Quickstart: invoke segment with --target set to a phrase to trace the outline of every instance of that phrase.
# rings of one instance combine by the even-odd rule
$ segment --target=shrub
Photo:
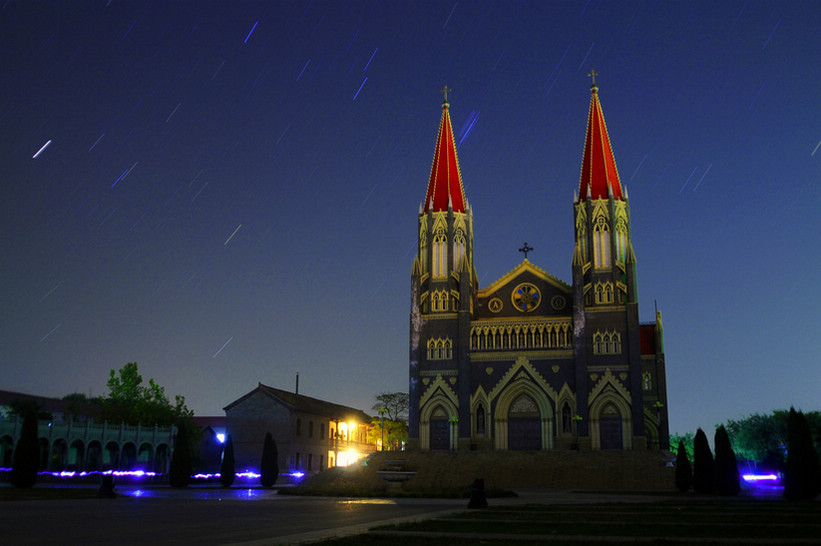
[[[189,484],[192,465],[188,439],[187,428],[180,422],[175,443],[175,447],[170,464],[169,477],[169,482],[172,487],[185,487]]]
[[[740,480],[737,465],[736,456],[732,448],[728,434],[723,424],[717,428],[714,436],[715,456],[715,485],[717,493],[721,495],[737,495],[740,490]]]
[[[693,487],[696,493],[713,493],[715,488],[714,465],[712,451],[711,453],[706,435],[699,427],[694,438]]]
[[[277,481],[279,472],[278,463],[278,452],[276,444],[270,432],[267,432],[265,437],[262,455],[260,473],[260,482],[263,487],[272,487]]]
[[[229,487],[234,483],[236,471],[235,468],[235,462],[232,436],[228,434],[223,451],[220,469],[220,481],[223,487]]]
[[[13,452],[12,468],[9,479],[14,486],[20,488],[32,488],[36,482],[38,474],[40,450],[38,440],[38,418],[36,408],[30,408],[24,413],[20,436]]]
[[[812,500],[821,492],[821,469],[819,465],[819,457],[813,445],[809,426],[803,413],[790,408],[788,424],[788,449],[784,479],[784,497],[789,500]]]
[[[683,438],[679,443],[677,452],[675,474],[675,484],[677,489],[682,492],[687,492],[692,486],[693,481],[692,468],[691,464],[688,458],[684,444]]]

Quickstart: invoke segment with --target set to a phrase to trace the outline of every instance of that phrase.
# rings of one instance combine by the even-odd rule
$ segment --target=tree
[[[32,488],[36,482],[38,474],[40,451],[38,437],[38,407],[36,403],[31,402],[21,404],[20,409],[23,419],[20,436],[13,452],[12,468],[9,480],[16,488]]]
[[[787,432],[788,412],[784,410],[776,410],[771,415],[753,414],[739,420],[728,420],[725,426],[736,454],[743,459],[772,470],[783,470],[784,466],[787,440]]]
[[[409,399],[408,393],[402,392],[396,392],[392,393],[382,393],[376,396],[377,403],[371,408],[377,412],[384,408],[386,419],[393,421],[406,421],[408,417]]]
[[[143,385],[143,379],[138,370],[137,362],[132,362],[127,364],[117,372],[110,370],[110,376],[107,385],[110,391],[108,397],[103,399],[103,419],[112,422],[122,422],[130,424],[169,426],[176,424],[179,420],[193,417],[193,412],[187,408],[184,396],[176,395],[173,405],[168,399],[165,394],[164,388],[157,384],[153,379],[149,379],[148,387]]]
[[[278,459],[278,452],[276,444],[270,432],[267,432],[264,440],[260,472],[260,482],[263,487],[271,487],[276,483],[279,474]]]
[[[220,469],[220,481],[223,487],[230,487],[233,483],[235,479],[235,464],[233,443],[231,434],[228,434],[224,447],[222,455],[222,459]]]
[[[713,493],[715,486],[713,455],[710,449],[706,435],[701,428],[698,427],[694,439],[693,487],[696,493]]]
[[[130,362],[116,372],[112,368],[107,384],[110,394],[102,400],[101,419],[114,423],[138,424],[148,427],[158,426],[163,427],[177,426],[180,430],[185,428],[185,437],[188,444],[189,463],[191,459],[197,457],[201,431],[193,419],[193,412],[186,407],[184,395],[175,395],[173,404],[166,396],[164,388],[150,378],[148,386],[144,385],[136,362]]]
[[[692,486],[693,478],[692,469],[683,440],[679,440],[677,451],[675,474],[675,484],[678,490],[682,492],[687,492]]]
[[[740,480],[735,453],[732,448],[728,434],[723,424],[717,428],[714,436],[715,456],[715,487],[718,494],[730,496],[737,495],[740,491]]]
[[[171,486],[180,488],[185,487],[189,484],[192,466],[190,448],[187,428],[181,423],[178,429],[175,443],[175,447],[170,464],[169,475],[169,482]]]
[[[690,462],[694,460],[693,446],[694,442],[694,434],[691,430],[683,435],[676,433],[670,435],[670,442],[671,452],[676,455],[678,455],[678,449],[683,445],[686,452],[686,456]]]
[[[788,449],[784,479],[784,497],[790,500],[812,500],[821,492],[821,471],[818,454],[812,443],[812,435],[806,419],[803,414],[791,407],[789,412],[788,425]]]
[[[774,410],[771,415],[753,414],[738,420],[728,420],[726,427],[733,449],[738,457],[765,469],[783,471],[786,463],[788,435],[789,410]],[[809,426],[816,451],[821,447],[821,411],[803,413]]]
[[[379,413],[379,417],[375,417],[372,422],[371,432],[373,436],[371,440],[383,442],[383,450],[401,449],[402,445],[407,442],[408,428],[407,422],[409,403],[409,394],[404,392],[397,392],[393,393],[383,393],[375,397],[377,401],[371,408]]]

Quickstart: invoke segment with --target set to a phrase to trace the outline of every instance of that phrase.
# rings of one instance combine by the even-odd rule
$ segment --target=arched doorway
[[[540,450],[542,445],[541,430],[541,419],[538,407],[533,399],[526,394],[520,394],[510,406],[508,413],[508,449],[513,450]]]
[[[76,438],[69,447],[67,469],[69,470],[78,471],[83,470],[83,464],[85,447],[82,440]]]
[[[53,471],[62,471],[66,469],[68,448],[65,439],[58,439],[53,442],[52,446],[49,469]]]
[[[623,450],[622,431],[622,420],[621,415],[615,405],[610,403],[603,408],[599,418],[600,436],[600,445],[602,450]]]
[[[117,443],[113,441],[109,441],[105,446],[103,454],[103,470],[115,470],[118,468],[119,452],[119,447]]]
[[[85,467],[85,470],[90,471],[99,471],[102,467],[102,447],[99,441],[93,441],[88,444]]]
[[[155,454],[153,471],[159,473],[165,473],[168,471],[170,460],[170,450],[168,444],[161,444],[157,446]]]
[[[140,447],[138,452],[137,459],[137,466],[139,470],[149,471],[152,469],[152,465],[153,449],[151,444],[147,443],[143,443]]]
[[[4,468],[11,468],[13,459],[13,440],[11,436],[5,435],[0,440],[0,466]]]
[[[128,442],[123,445],[120,457],[121,460],[120,465],[120,469],[125,470],[133,470],[137,459],[137,449],[134,443]]]
[[[430,450],[450,450],[450,428],[448,414],[442,406],[438,406],[432,413],[430,420]]]

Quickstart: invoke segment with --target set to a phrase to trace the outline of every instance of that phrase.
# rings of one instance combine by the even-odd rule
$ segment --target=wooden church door
[[[540,450],[542,445],[541,430],[541,421],[538,408],[532,398],[523,394],[518,397],[511,405],[508,415],[508,450]]]

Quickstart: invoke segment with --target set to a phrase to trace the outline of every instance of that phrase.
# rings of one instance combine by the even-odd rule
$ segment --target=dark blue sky
[[[76,391],[105,395],[108,372],[131,361],[200,414],[221,414],[221,408],[261,383],[291,389],[299,371],[301,393],[369,410],[378,392],[407,390],[409,288],[419,203],[424,197],[440,115],[441,87],[447,83],[464,185],[475,215],[475,265],[483,287],[518,265],[524,240],[534,246],[530,261],[569,283],[573,240],[572,197],[578,185],[592,67],[599,71],[600,96],[621,178],[631,199],[633,245],[637,254],[641,319],[651,321],[656,300],[665,326],[671,429],[680,432],[790,405],[818,410],[821,290],[817,283],[821,242],[817,220],[821,172],[818,40],[821,12],[814,2],[605,2],[361,2],[296,2],[59,2],[9,1],[0,5],[0,255],[0,388],[53,396]]]

